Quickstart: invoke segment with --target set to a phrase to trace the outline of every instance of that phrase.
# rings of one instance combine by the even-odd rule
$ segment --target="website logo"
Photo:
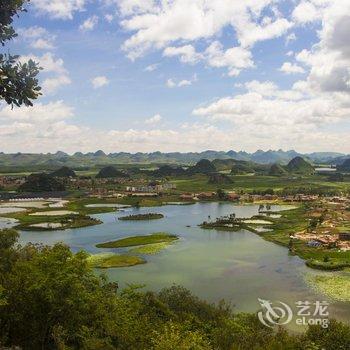
[[[307,301],[299,301],[295,302],[295,307],[297,310],[294,314],[292,308],[287,304],[281,301],[271,302],[272,301],[258,298],[262,310],[258,312],[258,318],[263,325],[272,328],[275,326],[287,325],[292,321],[294,316],[295,324],[300,326],[315,325],[320,325],[324,328],[328,328],[329,320],[328,318],[329,314],[328,309],[329,303],[326,301],[317,301],[313,302]]]
[[[262,311],[258,312],[258,317],[261,323],[268,327],[272,328],[277,325],[283,325],[287,324],[291,321],[293,317],[293,313],[291,308],[285,303],[279,301],[274,304],[270,301],[262,299],[258,299],[259,302],[262,308]]]

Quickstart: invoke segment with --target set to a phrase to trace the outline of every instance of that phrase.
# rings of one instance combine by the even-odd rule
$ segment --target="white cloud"
[[[295,33],[293,33],[295,32],[291,33],[288,35],[287,36],[285,41],[286,45],[289,45],[289,43],[296,40],[297,38]]]
[[[192,81],[191,80],[187,80],[186,79],[179,81],[179,82],[177,86],[179,87],[188,86],[192,85]]]
[[[197,53],[195,49],[192,45],[184,45],[186,46],[176,47],[167,47],[163,52],[163,56],[168,57],[180,56],[180,61],[184,63],[190,63],[192,64],[197,62],[203,58],[202,54]]]
[[[132,34],[124,43],[123,48],[127,53],[129,58],[133,60],[141,56],[150,49],[162,49],[177,41],[188,42],[211,38],[220,33],[223,28],[230,26],[236,31],[238,42],[244,47],[252,47],[256,42],[274,38],[284,35],[293,24],[286,19],[280,17],[281,15],[276,8],[274,0],[250,0],[243,2],[229,0],[213,1],[196,0],[190,1],[182,0],[164,1],[160,2],[152,1],[147,2],[147,6],[140,6],[141,1],[125,1],[118,2],[121,14],[125,16],[121,24],[125,30]],[[269,7],[273,15],[260,20],[261,13]],[[193,61],[192,56],[185,55],[181,56],[183,60]],[[170,47],[175,51],[176,47]],[[187,45],[183,46],[191,48]]]
[[[114,20],[114,16],[110,14],[106,14],[104,17],[108,23],[110,23]]]
[[[294,132],[301,133],[308,132],[310,128],[317,128],[328,124],[350,119],[350,104],[346,105],[343,99],[334,95],[310,96],[298,90],[280,90],[273,82],[261,82],[253,81],[245,84],[247,92],[233,97],[227,97],[221,98],[207,106],[198,108],[193,111],[194,115],[205,117],[213,121],[218,121],[222,120],[231,121],[236,127],[241,128],[253,133],[252,137],[258,132],[268,135],[272,138],[284,136]]]
[[[49,14],[50,17],[57,19],[62,19],[66,20],[68,19],[72,19],[75,12],[79,12],[84,10],[85,5],[87,1],[85,0],[31,0],[31,2],[37,9],[40,13],[45,14]]]
[[[247,68],[254,67],[254,63],[252,60],[252,56],[250,51],[244,48],[240,47],[235,47],[228,49],[225,52],[221,43],[217,41],[215,41],[206,49],[205,54],[206,59],[208,64],[213,67],[228,67],[228,76],[237,76],[243,68]]]
[[[54,93],[60,88],[66,85],[72,84],[71,83],[71,79],[66,75],[56,76],[58,77],[49,78],[45,79],[42,84],[42,88],[44,93],[49,95]]]
[[[4,121],[8,120],[12,120],[20,122],[26,121],[32,123],[49,122],[68,119],[73,116],[73,109],[65,104],[63,101],[57,101],[55,102],[51,102],[47,104],[43,104],[39,102],[32,107],[26,107],[18,108],[16,107],[12,109],[11,106],[6,106],[0,110],[0,120]]]
[[[300,66],[296,64],[294,64],[290,62],[284,62],[282,66],[281,66],[279,70],[287,74],[305,73],[305,70]]]
[[[49,50],[54,48],[54,46],[50,40],[40,38],[31,43],[31,47],[36,48],[34,49]]]
[[[309,50],[305,49],[300,52],[295,56],[297,60],[308,66],[310,73],[307,80],[310,89],[316,92],[343,92],[350,93],[350,38],[348,34],[348,29],[350,25],[350,2],[346,0],[329,1],[323,0],[313,0],[314,6],[319,5],[317,8],[318,12],[322,17],[322,27],[318,33],[320,41]]]
[[[173,88],[177,86],[177,85],[173,79],[168,79],[166,82],[166,86],[169,88]]]
[[[33,27],[24,28],[20,28],[18,31],[21,39],[22,38],[25,40],[30,42],[30,46],[35,49],[46,50],[51,50],[55,48],[54,45],[54,41],[56,37],[48,32],[45,28],[37,26],[31,26]]]
[[[150,125],[159,124],[159,122],[163,119],[161,115],[158,114],[154,115],[154,116],[150,118],[145,120],[145,124]]]
[[[181,62],[193,64],[199,61],[206,62],[209,66],[217,68],[228,68],[228,76],[237,76],[243,68],[244,69],[254,67],[254,63],[252,59],[252,54],[248,49],[238,46],[224,50],[223,45],[218,41],[213,41],[203,53],[198,53],[192,45],[188,45],[180,47],[167,47],[163,52],[163,56],[170,57],[179,56]]]
[[[103,76],[97,76],[91,80],[92,86],[93,84],[94,89],[96,89],[100,88],[109,84],[109,81],[107,77]]]
[[[98,23],[99,19],[98,16],[94,15],[86,19],[79,27],[80,30],[85,32],[93,30]]]
[[[38,63],[42,69],[42,74],[45,78],[43,81],[42,85],[43,91],[42,89],[43,94],[52,94],[56,92],[60,87],[70,84],[71,82],[68,71],[65,68],[63,59],[59,58],[56,58],[54,54],[48,52],[40,56],[38,56],[31,54],[27,56],[21,56],[20,59],[21,62],[25,62],[31,59]]]
[[[263,82],[253,81],[245,84],[246,93],[220,98],[206,106],[196,108],[192,114],[203,118],[207,121],[220,125],[224,121],[232,123],[232,127],[226,126],[227,132],[231,134],[232,138],[237,137],[244,143],[243,149],[270,148],[284,148],[297,147],[309,150],[322,149],[345,149],[349,147],[350,141],[343,147],[337,139],[337,133],[339,138],[339,132],[326,131],[329,125],[333,126],[337,123],[348,122],[350,118],[350,105],[346,102],[345,95],[325,94],[316,96],[310,95],[305,91],[302,81],[290,90],[281,90],[273,82]],[[345,135],[344,130],[343,141]]]
[[[40,67],[43,68],[43,72],[48,73],[53,73],[62,74],[67,72],[65,68],[64,67],[64,63],[63,59],[59,58],[56,59],[55,55],[49,52],[42,55],[43,56],[38,56],[31,54],[27,56],[21,56],[20,58],[21,62],[25,62],[31,59],[39,63]]]
[[[192,85],[193,83],[197,81],[197,76],[195,73],[191,79],[187,79],[177,80],[171,78],[166,81],[166,85],[168,88],[183,87]]]
[[[154,0],[106,0],[104,1],[108,4],[114,3],[118,4],[121,16],[128,16],[134,14],[140,14],[148,12],[152,12],[156,9],[155,8],[156,5]]]
[[[293,10],[292,17],[294,21],[300,24],[304,24],[309,22],[313,22],[322,18],[322,15],[320,9],[315,6],[312,1],[301,1],[297,7]],[[318,3],[322,3],[322,0],[321,2]]]
[[[155,71],[158,67],[160,65],[156,63],[157,64],[153,64],[146,66],[148,67],[145,67],[144,71],[149,72]]]

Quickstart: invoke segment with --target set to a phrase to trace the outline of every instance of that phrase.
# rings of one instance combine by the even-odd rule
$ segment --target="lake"
[[[304,261],[297,257],[289,255],[286,248],[264,240],[257,235],[248,231],[230,232],[200,229],[197,225],[210,217],[214,219],[219,216],[235,213],[237,217],[250,217],[258,213],[258,205],[239,205],[215,203],[197,203],[193,205],[172,205],[150,208],[130,208],[113,213],[93,215],[104,222],[100,225],[71,230],[42,232],[21,232],[21,243],[34,242],[49,244],[64,242],[75,252],[83,249],[91,253],[121,251],[116,249],[97,249],[94,244],[133,235],[141,235],[157,232],[167,232],[178,235],[181,239],[167,249],[154,256],[145,256],[147,264],[124,268],[118,268],[103,270],[111,280],[119,282],[121,287],[131,284],[145,284],[147,289],[156,290],[176,284],[183,285],[199,296],[213,302],[225,299],[233,304],[236,311],[252,312],[259,309],[258,298],[274,301],[282,301],[293,307],[297,301],[305,301],[328,300],[331,304],[329,308],[330,316],[345,321],[350,319],[350,303],[333,302],[311,289],[305,281],[307,274],[324,274],[304,266]],[[118,217],[131,214],[147,213],[147,211],[164,214],[164,219],[147,221],[119,221]],[[272,210],[287,209],[282,206],[272,206]]]

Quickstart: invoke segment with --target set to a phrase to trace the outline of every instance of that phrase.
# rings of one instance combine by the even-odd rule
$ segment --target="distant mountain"
[[[287,174],[287,172],[285,168],[279,164],[276,163],[271,166],[269,171],[269,175],[274,176],[282,176],[286,174]]]
[[[286,167],[287,170],[292,173],[308,175],[313,174],[315,171],[314,167],[308,162],[301,157],[297,156],[290,161]]]
[[[265,151],[259,150],[257,151],[251,155],[250,160],[255,162],[258,163],[266,164],[273,163],[286,163],[290,161],[292,159],[297,156],[301,155],[293,150],[289,151],[284,151],[280,150],[276,151],[271,150]]]
[[[326,164],[332,163],[335,159],[340,158],[346,157],[344,154],[335,152],[315,152],[313,153],[305,154],[306,157],[315,163],[321,164],[325,163]]]
[[[215,174],[210,174],[209,177],[208,183],[211,184],[232,184],[233,182],[233,180],[228,176],[224,174],[218,173],[213,173]]]
[[[342,161],[342,164],[337,166],[337,170],[341,171],[350,172],[350,158],[346,159],[343,163]]]
[[[96,178],[110,178],[125,177],[129,177],[129,175],[118,170],[112,166],[110,166],[102,168],[96,176]]]
[[[207,159],[201,159],[200,161],[196,163],[197,164],[193,166],[189,168],[188,168],[187,172],[190,174],[209,174],[217,171],[216,170],[216,169],[212,162]]]
[[[182,153],[178,152],[164,153],[160,152],[144,153],[139,152],[134,154],[123,152],[106,154],[101,150],[87,153],[77,152],[72,155],[59,151],[54,154],[36,154],[24,153],[8,154],[0,153],[0,169],[8,167],[17,167],[26,168],[35,167],[35,169],[56,169],[63,166],[74,168],[81,167],[106,166],[118,164],[178,164],[193,166],[202,159],[206,159],[210,161],[216,160],[218,166],[226,167],[226,171],[232,167],[222,162],[220,166],[219,160],[227,160],[248,161],[261,164],[271,164],[278,163],[284,165],[288,164],[289,161],[298,156],[313,163],[331,164],[338,165],[342,164],[346,159],[350,157],[340,153],[330,152],[318,152],[306,154],[301,154],[293,150],[286,151],[280,150],[275,151],[271,150],[265,151],[259,150],[253,153],[231,150],[227,152],[210,150],[202,152],[194,152]]]
[[[98,150],[98,151],[94,153],[94,156],[99,157],[103,157],[107,155],[101,150]]]
[[[55,171],[50,174],[51,176],[56,177],[68,178],[69,177],[76,177],[76,175],[74,171],[68,167],[64,166]]]
[[[212,163],[218,171],[231,170],[234,165],[236,164],[237,160],[233,159],[214,159],[212,162]]]
[[[158,177],[169,176],[177,176],[185,174],[186,171],[181,167],[177,166],[166,165],[159,167],[160,168],[153,172],[153,175]]]

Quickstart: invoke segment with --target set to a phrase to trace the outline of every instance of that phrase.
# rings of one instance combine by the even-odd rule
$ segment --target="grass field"
[[[141,258],[137,256],[126,255],[122,255],[111,253],[100,253],[102,254],[97,254],[89,256],[87,260],[90,266],[94,268],[102,268],[100,269],[109,268],[126,267],[133,266],[146,263],[146,261]]]
[[[177,191],[182,192],[193,192],[216,191],[219,187],[226,190],[245,191],[249,192],[256,191],[263,191],[268,189],[272,189],[275,191],[281,191],[285,189],[295,189],[304,188],[323,191],[325,192],[348,191],[350,190],[350,179],[348,178],[343,182],[332,182],[326,181],[326,177],[321,175],[286,177],[279,177],[259,175],[240,175],[230,176],[233,181],[233,184],[208,184],[208,177],[203,175],[198,175],[188,178],[175,178],[171,179],[171,182],[177,185]]]
[[[159,243],[165,243],[172,242],[178,239],[177,236],[162,232],[154,233],[149,235],[139,236],[134,236],[121,239],[113,241],[102,243],[97,244],[96,247],[101,248],[116,248],[129,247],[145,245]]]
[[[348,302],[350,301],[350,273],[341,273],[343,274],[332,275],[328,275],[308,276],[307,281],[315,290],[322,293],[335,300],[343,301]]]
[[[171,242],[163,242],[159,243],[149,244],[130,249],[129,252],[130,253],[135,254],[154,255],[165,249],[171,245],[173,243]]]

